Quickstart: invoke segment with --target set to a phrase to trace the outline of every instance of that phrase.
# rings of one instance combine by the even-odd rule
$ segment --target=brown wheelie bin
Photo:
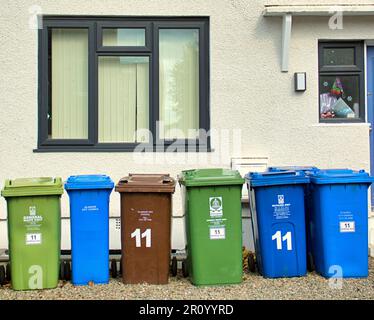
[[[175,180],[167,174],[132,174],[121,179],[116,186],[115,190],[121,194],[121,226],[122,260],[122,272],[123,282],[127,284],[145,283],[154,284],[167,284],[169,275],[170,266],[171,244],[171,227],[172,195],[175,190]]]

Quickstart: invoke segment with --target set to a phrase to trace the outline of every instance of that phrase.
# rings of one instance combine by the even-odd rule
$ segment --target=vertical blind
[[[125,143],[148,142],[148,136],[141,129],[149,129],[149,57],[123,56],[101,56],[98,60],[98,93],[99,125],[98,140],[102,143]],[[160,139],[194,139],[198,137],[199,121],[199,29],[160,29],[159,37],[159,114],[164,130],[160,132]],[[51,70],[52,74],[50,115],[51,115],[50,139],[88,139],[88,29],[51,29]],[[144,40],[144,29],[107,29],[104,34],[107,45],[126,44],[140,45]],[[126,33],[129,38],[125,39]]]
[[[88,29],[52,29],[51,32],[51,98],[50,113],[51,119],[50,138],[55,139],[88,139]]]
[[[148,142],[148,135],[144,134],[144,130],[149,128],[149,57],[109,56],[101,56],[99,60],[99,142],[107,143],[112,142],[123,143]]]
[[[196,131],[199,127],[199,31],[196,29],[161,29],[159,35],[159,70],[160,92],[159,96],[160,112],[160,118],[164,128],[164,132],[160,132],[162,139],[193,139],[198,137]],[[195,128],[195,132],[188,131]]]

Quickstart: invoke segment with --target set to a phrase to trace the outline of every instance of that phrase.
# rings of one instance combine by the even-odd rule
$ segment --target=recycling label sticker
[[[223,217],[223,201],[222,196],[216,196],[212,197],[209,197],[209,212],[210,218],[206,220],[208,224],[209,233],[209,239],[211,240],[226,239],[226,228],[225,224],[227,219]]]
[[[210,230],[210,239],[212,240],[225,239],[225,227],[211,227]]]
[[[39,214],[38,214],[36,206],[30,206],[28,209],[28,215],[23,216],[23,221],[25,226],[27,230],[39,230],[43,221],[43,216],[42,216]]]
[[[280,195],[277,195],[277,203],[272,205],[273,210],[273,214],[274,218],[278,220],[283,219],[287,219],[289,218],[291,214],[291,210],[290,209],[291,205],[290,203],[286,203],[285,198],[286,197],[282,194],[278,194]]]
[[[210,213],[210,217],[221,217],[223,214],[223,202],[222,197],[210,197],[209,200]]]
[[[26,245],[38,245],[42,243],[42,237],[41,233],[27,233],[26,236]]]
[[[340,224],[340,232],[342,233],[353,232],[351,233],[355,232],[355,222],[353,221],[341,221]]]

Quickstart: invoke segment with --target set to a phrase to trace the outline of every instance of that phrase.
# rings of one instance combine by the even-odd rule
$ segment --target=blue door
[[[368,121],[371,125],[370,136],[370,170],[372,175],[374,172],[374,115],[374,47],[368,47],[367,52],[367,101]],[[371,189],[371,199],[372,211],[374,208],[374,186]]]

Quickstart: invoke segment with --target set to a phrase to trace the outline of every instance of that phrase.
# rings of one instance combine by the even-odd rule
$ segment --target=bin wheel
[[[253,253],[250,253],[248,257],[248,268],[249,272],[254,273],[255,273],[256,269],[256,266],[255,257]]]
[[[114,258],[112,261],[111,259],[111,274],[112,278],[117,278],[118,273],[117,268],[117,262]]]
[[[64,278],[66,281],[70,281],[71,279],[71,266],[69,261],[65,261],[64,264]]]
[[[11,280],[11,274],[10,263],[7,263],[6,268],[6,279],[9,283]]]
[[[187,260],[183,260],[182,263],[182,273],[185,278],[189,276],[189,274]]]
[[[0,285],[4,285],[6,281],[6,275],[5,268],[2,264],[0,267]]]
[[[315,267],[312,254],[310,253],[308,253],[307,256],[307,268],[309,272],[311,272],[315,271]]]
[[[60,264],[60,269],[59,278],[60,280],[64,280],[64,261],[61,261]]]
[[[171,267],[171,274],[174,278],[177,274],[177,258],[175,257],[172,258]]]

